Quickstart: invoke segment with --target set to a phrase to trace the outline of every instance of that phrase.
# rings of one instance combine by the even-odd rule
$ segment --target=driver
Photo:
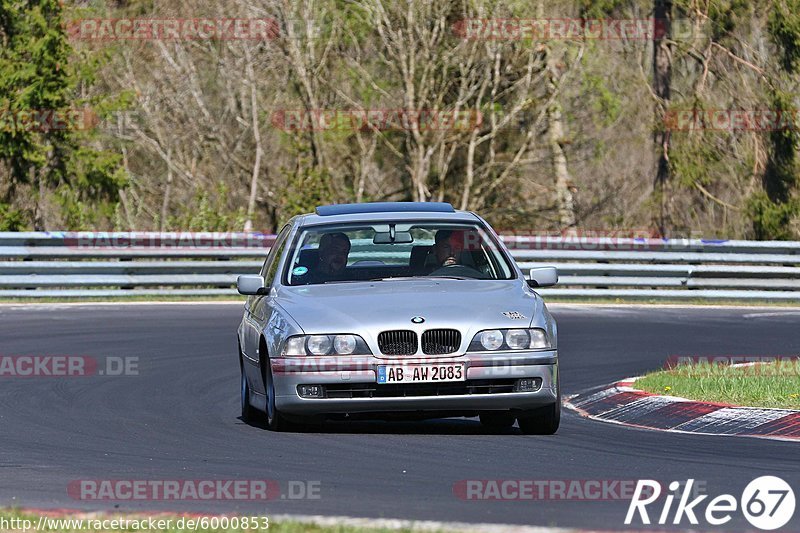
[[[350,239],[343,233],[324,233],[320,239],[318,256],[319,256],[318,264],[312,271],[312,276],[311,283],[322,283],[327,281],[338,280],[343,278],[347,264],[349,254],[351,247]]]
[[[435,244],[433,248],[433,253],[436,259],[436,266],[443,267],[460,264],[461,253],[464,249],[464,231],[456,230],[438,230],[435,236]]]

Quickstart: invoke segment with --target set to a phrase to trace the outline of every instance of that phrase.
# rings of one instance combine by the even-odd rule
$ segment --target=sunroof
[[[455,211],[451,204],[442,202],[375,202],[371,203],[340,204],[321,206],[316,208],[317,215],[326,216],[350,214],[373,213],[408,212],[425,212],[454,213]]]

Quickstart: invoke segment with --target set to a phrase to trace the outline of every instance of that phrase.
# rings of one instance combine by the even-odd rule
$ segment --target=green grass
[[[800,300],[775,301],[769,300],[751,300],[696,298],[685,299],[677,298],[628,298],[594,297],[590,298],[576,297],[568,297],[551,294],[543,297],[546,303],[610,304],[641,305],[663,305],[686,306],[725,306],[748,307],[800,307]]]
[[[735,367],[724,364],[713,364],[679,365],[672,369],[653,372],[636,381],[634,387],[648,392],[681,397],[689,399],[744,406],[795,409],[800,409],[800,361],[785,360],[772,363],[757,364],[753,366]]]
[[[138,529],[132,526],[126,529],[94,529],[86,526],[92,525],[88,521],[123,519],[134,520],[146,520],[152,516],[140,514],[110,513],[89,513],[77,512],[69,516],[51,516],[51,520],[68,520],[85,519],[84,528],[78,529],[48,527],[45,525],[40,531],[87,533],[91,532],[104,533],[139,533],[143,532],[164,533],[182,533],[192,531],[207,533],[254,533],[258,532],[289,533],[367,533],[387,532],[400,533],[411,532],[411,529],[396,529],[364,527],[355,527],[347,525],[335,525],[331,526],[315,524],[310,522],[269,520],[268,527],[256,527],[248,529],[222,529],[185,527],[181,529],[177,525],[182,515],[155,515],[151,517],[154,521],[165,520],[171,520],[172,526],[161,529]],[[19,533],[23,526],[16,523],[17,529],[11,527],[11,519],[29,520],[32,526],[30,531],[35,531],[41,516],[14,509],[0,509],[0,533]],[[185,520],[198,520],[198,516],[187,516]],[[6,527],[1,526],[5,523]]]

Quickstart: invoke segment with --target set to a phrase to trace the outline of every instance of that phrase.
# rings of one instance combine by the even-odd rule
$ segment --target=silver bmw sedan
[[[553,434],[559,429],[560,411],[556,324],[535,288],[557,283],[555,267],[533,268],[526,279],[495,232],[482,218],[472,212],[456,211],[450,204],[398,202],[319,206],[315,213],[293,217],[279,233],[259,274],[238,277],[238,292],[248,296],[238,334],[242,418],[248,422],[261,422],[274,431],[292,430],[326,418],[389,418],[480,417],[481,423],[495,430],[509,429],[517,422],[523,434]]]

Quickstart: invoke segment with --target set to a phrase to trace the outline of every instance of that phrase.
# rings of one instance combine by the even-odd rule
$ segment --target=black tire
[[[249,396],[250,390],[245,375],[243,366],[241,366],[241,418],[245,423],[250,424],[257,422],[261,418],[263,418],[263,414],[253,407],[250,403]]]
[[[279,432],[290,431],[299,429],[300,425],[287,419],[277,408],[275,402],[275,392],[271,367],[268,361],[266,361],[265,378],[265,389],[267,394],[266,405],[266,420],[267,428],[272,431]]]
[[[480,414],[479,416],[481,424],[489,429],[497,431],[509,429],[514,425],[516,419],[513,413],[509,411],[495,411],[491,412],[485,412]]]
[[[557,375],[557,389],[556,402],[537,408],[525,411],[518,415],[517,419],[521,432],[526,435],[551,435],[556,433],[560,425],[561,405],[560,372]]]
[[[517,419],[521,432],[526,435],[551,435],[556,433],[560,424],[561,405],[560,401],[538,408],[525,411],[524,414],[518,415]]]

